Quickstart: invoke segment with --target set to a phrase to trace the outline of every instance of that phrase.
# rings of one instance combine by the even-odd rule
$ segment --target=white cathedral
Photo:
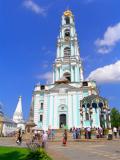
[[[33,94],[32,99],[31,114],[34,122],[38,128],[46,130],[49,128],[54,129],[58,129],[64,126],[69,129],[72,127],[79,127],[77,128],[86,127],[101,127],[105,128],[110,127],[110,111],[107,100],[99,95],[98,89],[95,81],[89,81],[84,80],[83,73],[83,69],[82,62],[80,56],[80,52],[77,34],[76,32],[75,25],[74,16],[70,10],[66,10],[62,16],[62,21],[60,29],[60,33],[57,42],[57,50],[56,57],[55,61],[53,65],[53,83],[45,85],[36,85]]]

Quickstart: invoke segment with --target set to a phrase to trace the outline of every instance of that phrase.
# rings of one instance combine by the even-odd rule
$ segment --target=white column
[[[54,100],[54,129],[58,129],[57,125],[58,121],[57,117],[58,117],[57,109],[57,105],[56,100],[57,102],[57,97],[55,95]]]
[[[80,70],[80,80],[83,81],[84,79],[83,75],[83,71],[81,67]]]
[[[60,79],[59,78],[59,71],[57,67],[56,68],[56,80]]]
[[[52,128],[53,123],[52,125],[53,115],[53,97],[54,96],[50,95],[50,110],[49,115],[50,113],[49,120],[49,126],[51,126]]]
[[[73,66],[71,66],[71,82],[75,81],[74,80],[74,75],[73,70]]]
[[[62,45],[61,48],[61,57],[64,57],[64,49]]]
[[[74,77],[73,75],[74,78],[74,82],[75,80],[75,67],[74,65],[73,69]]]
[[[60,78],[60,67],[58,68],[59,74],[59,80]]]
[[[47,99],[47,95],[44,95],[44,105],[43,118],[43,130],[47,130],[48,128],[48,108]]]
[[[74,49],[72,43],[71,45],[71,56],[75,55],[74,54]]]
[[[40,120],[39,109],[40,105],[39,100],[40,100],[40,96],[39,95],[35,95],[34,98],[34,122],[37,126],[38,124],[38,123]]]
[[[59,46],[57,44],[57,59],[59,56]]]
[[[72,122],[72,113],[73,115],[72,108],[72,97],[69,93],[68,95],[68,127],[69,129],[73,127]]]
[[[77,82],[77,67],[75,65],[75,82]]]
[[[77,106],[76,99],[76,93],[74,93],[73,98],[73,124],[76,128],[77,126],[77,115],[76,112],[77,114],[76,110]]]
[[[55,68],[53,68],[53,80],[52,80],[54,84],[55,80]]]

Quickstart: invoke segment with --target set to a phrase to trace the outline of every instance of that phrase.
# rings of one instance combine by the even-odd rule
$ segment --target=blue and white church
[[[62,16],[62,21],[60,29],[60,33],[57,40],[57,45],[56,58],[53,65],[53,80],[52,84],[40,85],[42,84],[37,84],[34,89],[32,97],[31,109],[30,110],[32,116],[31,118],[38,128],[45,130],[49,128],[54,129],[58,129],[65,126],[69,129],[73,127],[81,128],[84,127],[100,127],[107,128],[111,126],[110,121],[110,111],[107,100],[99,95],[98,89],[95,81],[89,81],[84,80],[83,71],[82,61],[80,57],[80,51],[77,34],[75,26],[74,16],[70,10],[66,10]]]

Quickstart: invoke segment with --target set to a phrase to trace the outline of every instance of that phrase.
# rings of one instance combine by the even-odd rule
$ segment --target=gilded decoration
[[[64,15],[67,16],[72,16],[72,12],[69,10],[68,10],[64,12]]]

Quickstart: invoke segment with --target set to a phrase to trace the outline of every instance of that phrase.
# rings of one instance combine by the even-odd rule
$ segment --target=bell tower
[[[62,16],[62,21],[60,29],[60,33],[58,37],[57,44],[57,53],[56,57],[55,62],[53,65],[53,83],[54,83],[60,79],[62,78],[66,78],[69,82],[70,83],[74,83],[83,81],[83,72],[82,63],[80,57],[80,51],[78,43],[77,33],[76,32],[74,20],[74,16],[70,10],[66,10]]]

